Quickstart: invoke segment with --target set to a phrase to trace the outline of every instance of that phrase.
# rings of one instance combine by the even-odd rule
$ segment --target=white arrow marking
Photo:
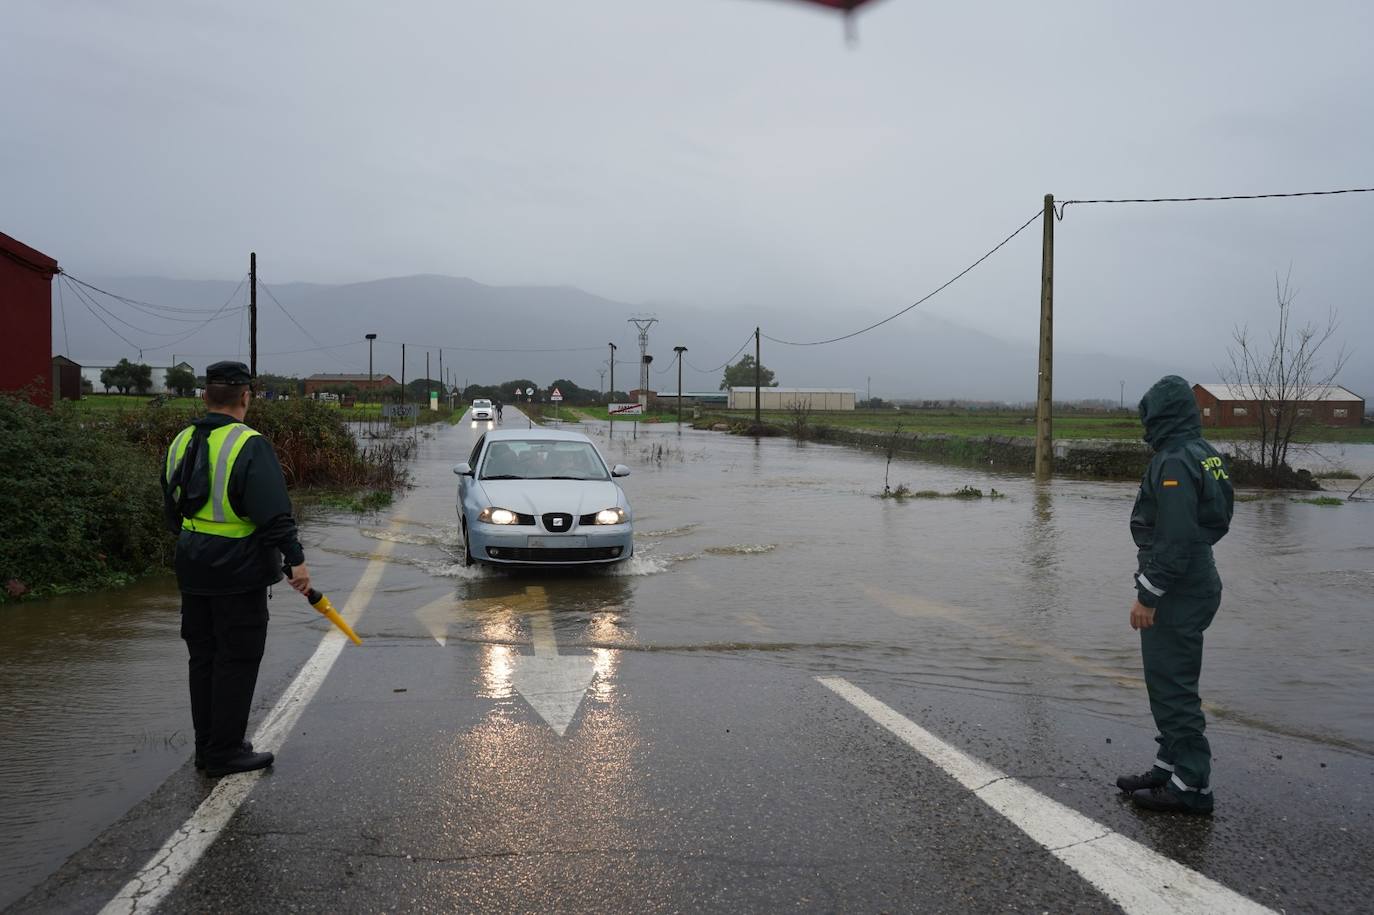
[[[560,737],[565,736],[595,675],[594,659],[589,655],[558,655],[551,611],[546,606],[530,614],[534,655],[517,655],[512,660],[511,684]]]
[[[449,627],[452,621],[456,602],[452,596],[445,596],[430,603],[416,611],[416,617],[440,646],[446,646]]]

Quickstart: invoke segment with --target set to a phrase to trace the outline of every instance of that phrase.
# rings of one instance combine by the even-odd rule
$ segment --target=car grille
[[[550,532],[563,533],[570,531],[573,526],[573,515],[566,513],[545,513],[542,517],[543,527]]]
[[[579,548],[531,548],[487,547],[487,553],[490,558],[516,562],[571,562],[602,561],[618,559],[622,554],[623,548],[619,546]]]

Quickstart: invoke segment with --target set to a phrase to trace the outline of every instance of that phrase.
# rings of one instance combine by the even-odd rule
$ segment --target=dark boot
[[[1198,791],[1180,791],[1170,784],[1165,786],[1137,792],[1131,795],[1132,802],[1139,808],[1155,811],[1209,816],[1213,813],[1214,801],[1211,792],[1205,793]]]
[[[267,752],[260,753],[243,751],[227,759],[220,761],[207,761],[205,773],[208,777],[216,778],[231,774],[253,771],[271,766],[274,761],[274,754]]]
[[[203,751],[197,747],[194,756],[194,767],[198,770],[204,770],[207,765]],[[253,752],[253,746],[250,741],[244,740],[241,745],[242,750],[249,753]]]
[[[1122,792],[1129,794],[1142,790],[1160,787],[1168,783],[1172,774],[1156,766],[1141,775],[1124,775],[1117,778],[1116,784]]]

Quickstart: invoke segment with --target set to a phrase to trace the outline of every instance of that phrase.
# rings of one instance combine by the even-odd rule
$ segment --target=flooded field
[[[944,694],[992,696],[1031,723],[1049,706],[1110,720],[1147,720],[1136,636],[1127,626],[1135,558],[1127,527],[1134,485],[1066,481],[1038,485],[1021,477],[898,459],[890,467],[890,483],[945,493],[970,485],[999,498],[883,500],[885,457],[844,448],[645,426],[618,425],[613,439],[604,425],[586,427],[610,461],[628,463],[635,473],[623,482],[636,512],[636,556],[619,568],[575,574],[518,574],[462,566],[450,465],[464,459],[477,433],[464,425],[421,438],[415,489],[383,517],[329,516],[312,521],[304,534],[316,582],[353,581],[365,560],[385,554],[388,572],[358,632],[373,644],[470,644],[482,651],[482,695],[497,702],[518,703],[509,686],[510,650],[529,641],[530,613],[547,608],[560,651],[591,651],[601,698],[612,700],[622,660],[676,654],[777,665],[817,674],[871,676]],[[14,900],[185,763],[190,751],[176,592],[168,579],[117,592],[5,608],[0,661],[0,906]],[[1238,504],[1231,535],[1216,550],[1226,590],[1221,612],[1208,635],[1203,687],[1214,731],[1261,731],[1374,757],[1374,502],[1322,507],[1277,495]],[[277,590],[258,704],[266,708],[317,642],[326,625],[286,589]],[[1364,450],[1348,447],[1332,460],[1355,470],[1374,462]]]

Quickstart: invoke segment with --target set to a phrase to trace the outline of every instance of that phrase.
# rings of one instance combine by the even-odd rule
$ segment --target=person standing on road
[[[1152,715],[1158,731],[1156,760],[1148,773],[1118,777],[1117,785],[1137,806],[1152,810],[1210,815],[1214,805],[1210,779],[1211,757],[1199,692],[1204,632],[1212,622],[1221,602],[1222,585],[1211,549],[1227,532],[1233,512],[1233,489],[1222,458],[1202,437],[1201,419],[1191,387],[1182,377],[1169,375],[1152,386],[1138,405],[1145,438],[1154,451],[1132,510],[1129,527],[1138,550],[1137,598],[1130,612],[1130,625],[1140,632],[1143,667]]]
[[[498,399],[495,403],[495,411],[497,424],[500,424],[502,420],[503,403]]]
[[[309,590],[310,580],[280,465],[268,440],[243,423],[251,398],[249,369],[242,362],[224,361],[208,366],[204,399],[208,413],[181,431],[168,447],[162,475],[165,512],[169,528],[177,537],[175,568],[182,599],[181,635],[189,651],[189,692],[195,736],[195,765],[213,777],[265,768],[275,761],[272,753],[254,751],[245,734],[268,625],[268,588],[282,578],[283,559],[290,568],[290,586],[304,594]]]

